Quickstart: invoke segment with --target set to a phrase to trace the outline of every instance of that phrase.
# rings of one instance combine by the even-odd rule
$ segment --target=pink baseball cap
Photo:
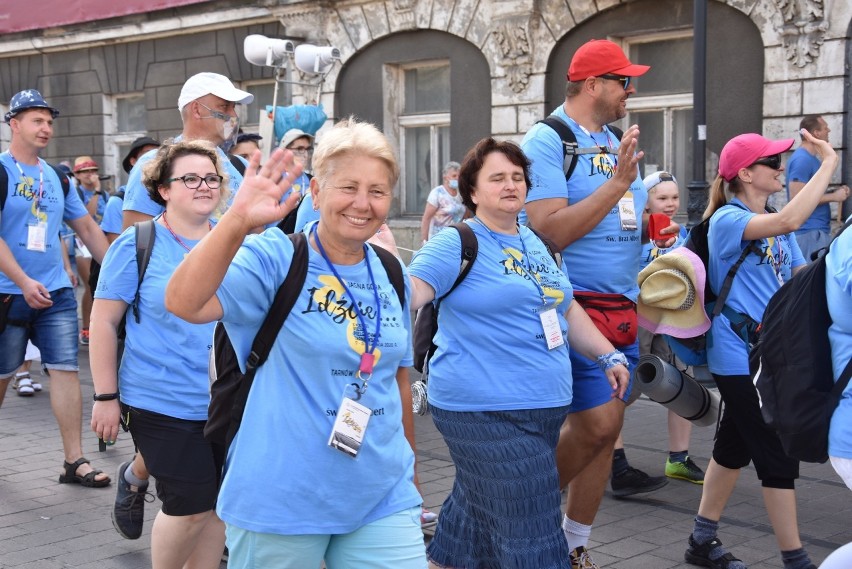
[[[760,158],[772,156],[788,151],[794,143],[794,139],[771,140],[755,133],[746,133],[735,137],[725,144],[720,154],[718,172],[728,182],[732,181],[737,175],[740,169],[750,166]]]

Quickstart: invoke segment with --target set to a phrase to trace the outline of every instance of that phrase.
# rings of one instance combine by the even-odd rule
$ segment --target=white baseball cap
[[[240,104],[250,104],[254,99],[254,95],[236,88],[228,78],[220,74],[209,72],[203,72],[192,76],[183,85],[178,101],[178,109],[182,111],[185,106],[191,102],[206,95],[211,94],[228,101]]]

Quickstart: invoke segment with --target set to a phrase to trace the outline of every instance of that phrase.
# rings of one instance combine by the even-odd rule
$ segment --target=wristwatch
[[[119,393],[115,393],[99,394],[93,394],[93,401],[108,401],[117,399],[119,397]]]

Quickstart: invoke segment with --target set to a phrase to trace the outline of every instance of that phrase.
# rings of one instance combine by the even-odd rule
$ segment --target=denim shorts
[[[28,306],[23,295],[13,295],[7,319],[19,323],[27,322],[27,326],[7,324],[5,329],[0,335],[0,377],[7,377],[14,373],[24,361],[28,338],[40,350],[42,363],[49,369],[55,369],[61,371],[78,371],[78,326],[76,297],[72,288],[64,288],[49,292],[53,305],[44,309],[34,309]]]
[[[327,569],[342,569],[368,567],[372,569],[428,569],[420,520],[420,506],[400,511],[370,523],[348,534],[327,535],[323,534],[285,535],[262,533],[245,530],[230,524],[226,524],[226,542],[229,552],[228,569],[264,569],[272,566],[278,569],[299,569],[319,567],[324,559]]]
[[[570,353],[573,381],[573,398],[570,408],[570,414],[601,406],[612,400],[612,389],[596,361],[587,358],[572,349]],[[631,373],[630,384],[623,398],[625,402],[629,401],[633,385],[633,373],[638,363],[639,355],[638,341],[630,345],[616,348],[627,356]]]

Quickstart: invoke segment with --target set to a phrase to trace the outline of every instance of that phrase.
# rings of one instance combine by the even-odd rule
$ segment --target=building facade
[[[0,110],[22,88],[37,87],[61,112],[47,157],[56,160],[90,154],[121,182],[120,160],[132,139],[146,132],[164,139],[181,130],[176,100],[184,79],[199,71],[221,72],[258,97],[241,118],[246,131],[259,129],[261,113],[272,101],[276,76],[288,79],[279,85],[278,104],[321,104],[329,118],[324,127],[351,114],[379,125],[399,152],[402,174],[392,213],[393,226],[410,229],[412,243],[428,191],[439,183],[443,163],[460,159],[473,143],[487,134],[519,141],[530,127],[563,101],[567,67],[574,49],[591,38],[607,38],[620,43],[633,61],[653,66],[638,82],[638,93],[630,99],[624,124],[639,123],[644,173],[667,168],[685,185],[692,179],[693,99],[693,0],[262,0],[249,6],[237,0],[212,0],[139,13],[0,35]],[[726,140],[740,132],[755,131],[771,137],[791,137],[804,114],[822,113],[832,130],[832,142],[844,156],[852,136],[849,65],[852,60],[852,3],[846,0],[707,0],[706,180],[712,180],[719,151]],[[339,48],[341,57],[317,87],[316,78],[288,66],[285,73],[249,63],[243,55],[243,40],[250,33]],[[852,179],[852,162],[844,160],[835,182]],[[0,144],[4,145],[9,131],[0,129]]]

